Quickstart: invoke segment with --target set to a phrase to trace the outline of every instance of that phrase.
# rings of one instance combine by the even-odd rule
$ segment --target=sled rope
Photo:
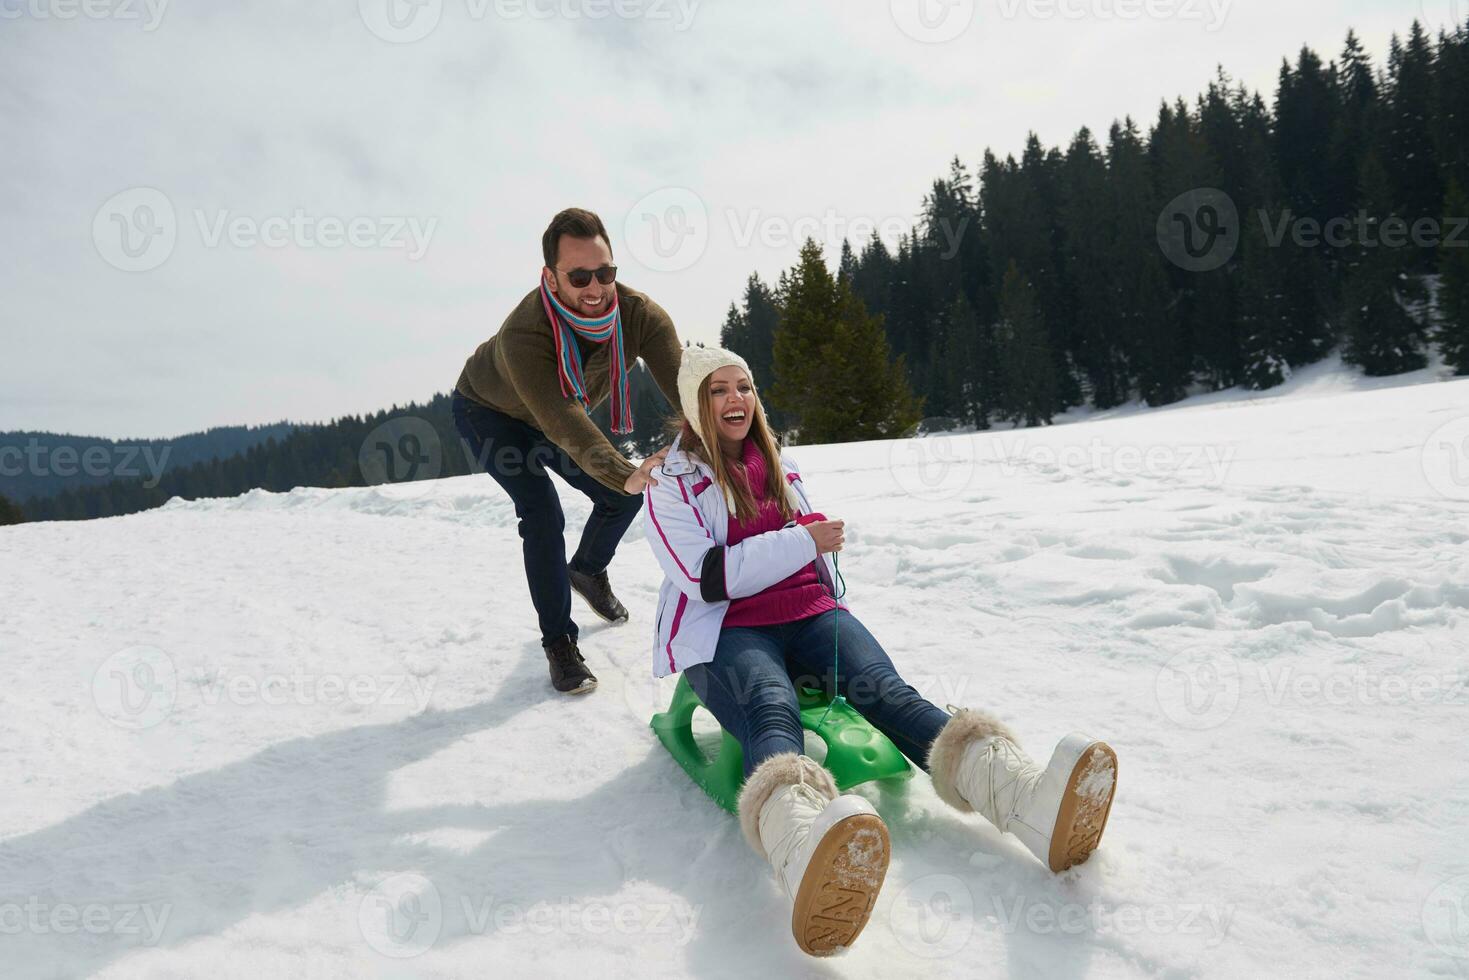
[[[837,604],[833,611],[833,672],[832,676],[834,696],[817,724],[818,729],[824,724],[832,708],[839,702],[844,705],[848,702],[837,690],[837,680],[839,676],[839,631],[837,624],[840,600],[846,595],[845,581],[840,571],[838,554],[833,551],[832,556],[836,579],[835,584],[837,591],[827,590]]]

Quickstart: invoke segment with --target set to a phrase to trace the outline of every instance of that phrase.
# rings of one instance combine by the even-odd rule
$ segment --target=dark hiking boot
[[[568,565],[568,573],[571,587],[601,619],[615,625],[627,623],[629,616],[628,611],[612,592],[606,570],[590,575],[576,571]]]
[[[589,692],[597,687],[597,680],[587,667],[575,641],[569,635],[560,637],[544,648],[548,662],[552,684],[559,693],[578,694]]]

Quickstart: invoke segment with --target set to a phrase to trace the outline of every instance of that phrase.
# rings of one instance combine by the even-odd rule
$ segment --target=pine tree
[[[803,443],[824,443],[895,437],[915,425],[922,418],[922,400],[911,394],[902,360],[892,361],[880,318],[868,313],[846,282],[840,282],[827,270],[820,245],[810,238],[801,249],[798,264],[782,276],[779,293],[780,325],[774,341],[775,384],[768,394],[770,403],[791,416]]]
[[[20,507],[2,495],[0,495],[0,526],[11,525],[22,523],[25,519]]]
[[[1003,379],[1002,416],[1014,422],[1029,425],[1049,424],[1057,409],[1056,383],[1053,357],[1032,284],[1026,280],[1015,263],[1011,262],[1007,268],[1002,286],[1000,304],[1001,315],[996,331],[996,341]]]
[[[1099,408],[1111,408],[1127,398],[1129,383],[1121,351],[1121,311],[1110,265],[1115,216],[1109,205],[1106,164],[1088,129],[1080,130],[1067,151],[1063,174],[1063,260],[1067,272],[1066,283],[1071,295],[1067,304],[1074,322],[1075,359],[1090,392],[1091,400]]]
[[[1469,374],[1469,244],[1465,244],[1462,223],[1469,218],[1469,197],[1456,181],[1451,183],[1445,206],[1445,239],[1440,251],[1438,306],[1439,320],[1436,338],[1446,362],[1455,368],[1457,374]],[[1456,223],[1460,225],[1457,242],[1449,241]]]
[[[1460,188],[1469,187],[1469,20],[1450,33],[1440,33],[1435,63],[1433,104],[1431,109],[1440,178],[1445,188],[1456,182]]]
[[[1406,44],[1393,37],[1389,57],[1382,146],[1382,162],[1392,180],[1389,200],[1410,224],[1424,218],[1437,218],[1442,212],[1443,194],[1430,115],[1433,96],[1434,55],[1427,36],[1419,22],[1414,20]],[[1407,270],[1415,272],[1430,272],[1437,260],[1431,249],[1418,249],[1407,253]],[[1383,219],[1389,214],[1385,211],[1372,217]]]
[[[1360,195],[1370,218],[1365,240],[1357,244],[1347,275],[1343,320],[1345,333],[1344,360],[1362,367],[1369,376],[1395,375],[1423,367],[1427,361],[1422,348],[1424,329],[1406,307],[1418,299],[1407,273],[1411,259],[1408,249],[1387,247],[1382,242],[1384,224],[1398,217],[1391,205],[1391,179],[1374,149],[1364,161]]]
[[[1337,76],[1337,114],[1328,153],[1324,210],[1329,216],[1349,215],[1356,209],[1357,181],[1365,151],[1372,141],[1379,98],[1378,86],[1369,58],[1354,31],[1348,31]]]
[[[1308,48],[1302,48],[1293,69],[1288,62],[1282,64],[1276,98],[1276,161],[1287,202],[1297,215],[1323,221],[1331,217],[1326,200],[1329,184],[1330,152],[1337,105],[1337,79],[1334,72],[1323,68],[1320,57]]]

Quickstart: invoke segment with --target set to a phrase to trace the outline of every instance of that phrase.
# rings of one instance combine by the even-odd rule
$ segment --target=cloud
[[[425,0],[439,18],[422,40],[396,44],[369,28],[380,0],[260,1],[214,6],[164,4],[155,30],[123,17],[36,17],[66,0],[0,0],[0,11],[23,13],[0,24],[0,130],[7,134],[7,166],[0,170],[0,233],[11,261],[0,269],[0,329],[9,343],[0,428],[45,428],[121,436],[165,435],[213,425],[363,412],[448,389],[468,354],[536,282],[540,233],[552,212],[573,202],[599,210],[607,221],[626,281],[655,295],[688,338],[710,342],[751,270],[772,278],[793,261],[800,241],[780,230],[912,221],[929,185],[956,153],[972,166],[987,146],[1017,154],[1029,129],[1061,144],[1083,123],[1098,132],[1127,112],[1148,123],[1160,99],[1200,92],[1218,62],[1268,95],[1281,57],[1308,42],[1330,57],[1352,23],[1380,60],[1389,30],[1408,26],[1389,3],[1362,5],[1349,16],[1236,1],[1218,32],[1190,22],[1042,18],[994,0],[977,4],[965,31],[947,44],[924,44],[903,33],[886,0],[827,2],[616,0]],[[177,240],[164,262],[143,273],[115,269],[93,237],[102,204],[130,188],[157,188],[176,212]],[[695,261],[673,272],[652,271],[623,234],[634,206],[662,188],[688,188],[709,216],[708,242]],[[369,246],[331,245],[295,229],[278,247],[207,233],[237,221],[258,233],[300,214],[312,224],[373,222]],[[392,219],[434,222],[424,256],[383,244]]]

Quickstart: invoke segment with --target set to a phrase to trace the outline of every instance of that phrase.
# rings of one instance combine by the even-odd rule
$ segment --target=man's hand
[[[657,480],[653,478],[651,474],[652,470],[662,464],[668,452],[666,447],[643,461],[635,471],[628,477],[624,485],[625,492],[629,494],[641,494],[648,486],[657,486]]]

